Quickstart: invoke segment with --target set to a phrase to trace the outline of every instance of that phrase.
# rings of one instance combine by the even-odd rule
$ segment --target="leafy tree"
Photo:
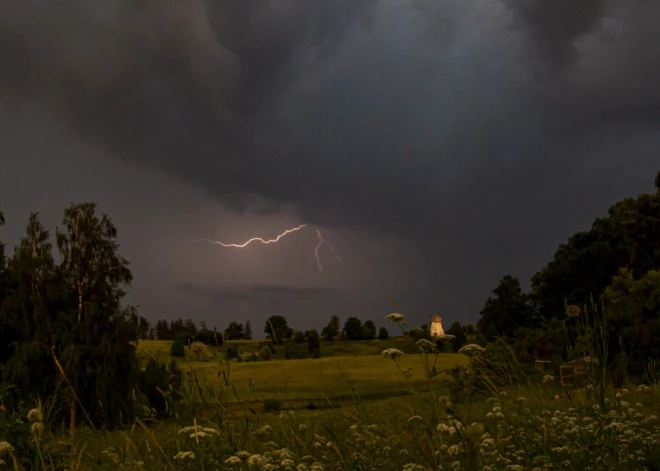
[[[325,340],[330,341],[334,340],[336,337],[332,328],[329,325],[322,328],[321,335]]]
[[[292,339],[293,331],[288,325],[286,318],[280,315],[273,315],[266,320],[264,331],[267,335],[266,337],[276,343],[281,344],[286,339]],[[274,336],[273,333],[273,328],[274,330]]]
[[[373,321],[369,320],[368,320],[364,323],[363,328],[364,326],[363,333],[363,338],[366,339],[372,339],[376,336],[377,330],[375,325]]]
[[[452,324],[447,332],[448,335],[452,335],[455,337],[451,341],[452,348],[454,352],[458,352],[461,347],[465,344],[466,340],[466,335],[464,329],[457,320]]]
[[[243,337],[246,340],[252,340],[252,335],[251,324],[249,320],[247,320],[244,328]]]
[[[564,307],[566,303],[581,306],[590,302],[591,296],[600,296],[610,284],[613,278],[621,267],[629,267],[637,278],[651,270],[660,270],[660,204],[660,191],[655,194],[643,194],[636,198],[627,198],[610,207],[606,216],[596,219],[591,228],[575,235],[559,247],[552,261],[532,278],[532,290],[533,300],[541,316],[546,319],[557,317],[561,320],[566,317]]]
[[[481,317],[478,323],[479,329],[489,338],[496,336],[505,336],[512,337],[516,329],[532,325],[533,321],[533,312],[528,302],[528,297],[522,293],[519,280],[511,275],[506,275],[499,281],[498,285],[492,292],[495,296],[489,297],[480,313]]]
[[[343,333],[344,332],[348,340],[361,340],[364,334],[362,322],[358,318],[354,317],[350,317],[345,321]]]
[[[233,320],[225,330],[225,338],[228,340],[238,340],[243,339],[244,335],[244,331],[243,324],[240,324],[234,321]]]
[[[305,340],[306,336],[303,332],[299,331],[294,331],[293,337],[293,341],[297,343],[303,343]]]
[[[378,338],[381,340],[387,340],[389,336],[389,334],[388,330],[384,327],[380,327],[378,335]]]

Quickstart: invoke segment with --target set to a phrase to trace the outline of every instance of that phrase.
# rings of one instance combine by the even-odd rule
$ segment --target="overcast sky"
[[[230,320],[251,321],[256,334],[270,314],[284,314],[295,328],[323,327],[333,313],[343,320],[351,314],[385,325],[384,316],[393,311],[386,294],[397,299],[413,325],[428,321],[427,313],[440,312],[446,324],[467,315],[472,322],[499,279],[510,272],[525,283],[550,260],[558,245],[590,224],[617,200],[653,190],[653,178],[660,165],[660,2],[653,0],[318,0],[117,0],[112,2],[57,0],[27,2],[0,0],[0,205],[8,220],[0,238],[12,246],[19,242],[30,211],[40,211],[45,224],[53,230],[70,202],[96,201],[118,226],[122,254],[130,260],[135,278],[129,298],[148,319],[188,317],[224,328]],[[206,238],[237,244],[255,236],[270,238],[300,224],[309,225],[271,245],[255,244],[239,249],[188,241]],[[339,259],[324,245],[320,250],[324,269],[319,274],[314,255],[318,230],[331,242]]]

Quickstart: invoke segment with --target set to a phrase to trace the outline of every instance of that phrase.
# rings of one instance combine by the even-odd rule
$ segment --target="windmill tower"
[[[443,329],[442,320],[438,313],[436,314],[431,317],[431,325],[430,329],[431,335],[432,337],[441,336],[445,334]]]

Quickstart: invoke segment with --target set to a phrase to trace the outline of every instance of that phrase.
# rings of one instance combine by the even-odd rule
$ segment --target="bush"
[[[181,371],[179,370],[175,361],[171,362],[168,368],[163,364],[153,359],[151,359],[144,370],[140,371],[139,375],[140,389],[141,394],[146,400],[150,409],[155,411],[156,417],[161,418],[172,415],[172,411],[174,402],[180,399],[179,392],[181,388]],[[172,394],[166,393],[172,390]],[[166,392],[164,396],[163,391]]]
[[[378,337],[381,340],[387,340],[389,337],[389,333],[385,327],[380,327]]]
[[[185,355],[185,348],[183,344],[179,342],[175,341],[174,341],[171,346],[171,356],[174,357],[184,357]]]
[[[265,361],[271,360],[273,354],[270,348],[266,347],[264,347],[260,350],[259,354],[259,358]]]
[[[246,360],[246,361],[251,362],[255,362],[259,359],[257,354],[253,352],[253,353],[250,354]]]
[[[179,343],[183,346],[188,346],[194,340],[192,336],[185,332],[178,332],[174,335],[173,339],[175,343]]]
[[[299,343],[303,343],[305,340],[305,336],[303,332],[299,331],[295,331],[293,335],[293,338],[294,342]]]
[[[264,404],[265,412],[279,412],[282,408],[282,402],[278,399],[274,398],[270,398],[265,400],[264,399]]]
[[[237,348],[232,346],[228,347],[227,347],[226,351],[225,356],[229,360],[238,358],[239,354]]]

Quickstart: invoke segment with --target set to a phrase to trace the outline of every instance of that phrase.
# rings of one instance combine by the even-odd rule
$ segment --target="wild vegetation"
[[[531,293],[523,293],[517,277],[505,275],[486,302],[476,326],[453,324],[442,338],[431,338],[428,326],[407,326],[405,312],[391,299],[396,313],[383,313],[382,326],[350,315],[342,324],[336,315],[321,330],[296,331],[282,315],[272,315],[264,325],[265,340],[252,340],[252,326],[226,318],[224,331],[188,320],[157,321],[154,326],[122,301],[132,278],[127,261],[120,256],[116,229],[107,215],[98,215],[94,204],[73,205],[64,212],[62,227],[55,232],[56,258],[49,234],[33,213],[24,237],[10,256],[0,246],[0,469],[50,470],[275,469],[316,470],[539,470],[554,469],[615,470],[660,469],[660,396],[655,339],[660,331],[660,173],[656,179],[657,192],[617,203],[587,231],[577,234],[560,246],[551,262],[533,277]],[[571,377],[561,365],[570,361],[575,368]]]

